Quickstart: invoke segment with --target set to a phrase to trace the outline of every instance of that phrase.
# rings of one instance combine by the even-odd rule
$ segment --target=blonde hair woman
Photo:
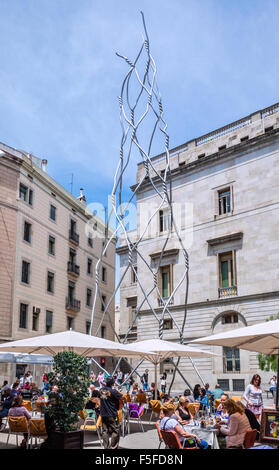
[[[188,399],[185,397],[180,397],[179,400],[177,408],[175,412],[176,416],[177,415],[179,423],[183,425],[187,424],[192,418],[192,416],[188,409]]]
[[[181,425],[177,420],[173,418],[176,408],[174,404],[170,402],[167,402],[162,405],[161,410],[161,415],[160,428],[161,430],[170,431],[170,430],[176,432],[178,438],[181,443],[185,447],[189,447],[194,446],[196,441],[198,447],[202,449],[208,449],[208,444],[204,441],[200,439],[195,435],[185,431]]]
[[[244,440],[246,432],[252,430],[248,419],[242,407],[237,404],[236,402],[231,399],[229,399],[224,402],[224,406],[229,416],[227,425],[216,424],[216,428],[218,428],[222,434],[226,436],[226,448],[237,448],[242,447]]]

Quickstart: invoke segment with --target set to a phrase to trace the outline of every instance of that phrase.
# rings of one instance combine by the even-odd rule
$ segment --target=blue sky
[[[128,67],[115,55],[116,51],[134,59],[141,42],[142,26],[139,11],[144,11],[151,44],[151,50],[158,68],[158,77],[172,148],[184,142],[278,101],[278,81],[279,73],[278,50],[279,39],[278,16],[278,0],[87,0],[0,0],[1,30],[0,61],[0,141],[17,148],[23,149],[48,160],[48,173],[70,190],[71,173],[74,174],[73,194],[78,195],[80,187],[84,187],[88,202],[100,202],[106,205],[107,195],[111,192],[114,172],[118,163],[121,133],[117,97]],[[129,168],[127,186],[135,182],[136,161]]]

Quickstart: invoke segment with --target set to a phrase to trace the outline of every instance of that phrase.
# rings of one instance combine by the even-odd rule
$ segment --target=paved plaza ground
[[[130,422],[130,433],[124,437],[121,436],[119,449],[158,449],[159,443],[158,435],[155,426],[155,420],[149,423],[150,416],[149,411],[146,411],[143,421],[144,432],[142,432],[137,422]],[[102,449],[102,448],[95,433],[86,432],[84,446],[85,449]],[[16,440],[16,436],[11,434],[8,446],[6,444],[8,433],[5,431],[0,433],[0,449],[17,449]],[[273,404],[273,399],[269,398],[264,398],[264,407]],[[19,443],[22,439],[19,435]],[[163,446],[160,448],[164,448],[164,444]]]

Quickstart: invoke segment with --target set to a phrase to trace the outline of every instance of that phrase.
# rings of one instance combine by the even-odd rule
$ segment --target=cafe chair
[[[28,435],[27,443],[29,439],[29,430],[27,418],[24,416],[15,417],[13,416],[8,416],[9,433],[8,433],[6,445],[7,446],[11,434],[15,434],[16,436],[16,442],[18,447],[18,435],[23,435],[23,433],[27,433]]]
[[[123,402],[127,403],[131,402],[131,398],[130,394],[126,393],[128,394],[124,394],[122,397]]]
[[[150,400],[150,402],[149,402],[151,406],[152,411],[151,412],[149,424],[151,422],[153,415],[159,415],[161,408],[161,402],[158,400]]]
[[[33,408],[31,400],[23,400],[23,401],[22,405],[28,410],[26,411],[29,411],[32,415],[34,411],[33,412]]]
[[[230,398],[234,401],[241,401],[242,399],[242,397],[240,396],[233,396]]]
[[[155,424],[157,431],[159,439],[159,445],[158,449],[160,449],[161,446],[164,441],[162,437],[160,426],[160,420],[158,420]]]
[[[197,403],[189,403],[187,407],[188,410],[191,415],[194,416],[197,414],[200,408],[201,403],[199,402]]]
[[[252,429],[254,430],[248,431],[246,432],[243,444],[243,448],[246,449],[248,449],[254,446],[255,440],[256,442],[257,432],[258,432],[257,429]]]
[[[138,393],[136,396],[136,402],[139,404],[145,404],[147,403],[147,399],[145,394],[143,393]]]
[[[161,434],[164,442],[166,446],[166,448],[171,449],[185,449],[190,450],[192,449],[195,450],[199,448],[197,446],[193,447],[188,447],[190,448],[183,447],[175,431],[170,430],[166,431],[161,429]]]
[[[220,404],[221,400],[219,399],[215,399],[214,404],[215,411],[217,409]]]
[[[142,431],[143,433],[144,431],[143,425],[141,419],[141,418],[144,412],[144,407],[142,404],[139,408],[138,405],[135,403],[128,403],[129,417],[129,418],[137,420]]]
[[[34,437],[35,439],[35,445],[37,446],[38,437],[39,438],[45,438],[47,437],[47,433],[45,425],[45,421],[44,418],[36,419],[38,418],[34,419],[30,419],[29,422],[29,431],[30,445],[30,449],[32,449],[33,439]]]
[[[101,437],[102,431],[101,433],[102,420],[100,415],[97,419],[93,417],[86,417],[85,414],[84,410],[81,410],[79,413],[82,418],[81,414],[82,415],[85,416],[84,424],[80,425],[80,430],[86,431],[96,434],[101,445],[102,447],[103,445]],[[96,441],[86,441],[85,444],[90,444]]]

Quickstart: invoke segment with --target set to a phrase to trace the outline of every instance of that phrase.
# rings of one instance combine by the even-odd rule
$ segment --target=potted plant
[[[53,372],[49,373],[47,376],[50,385],[54,386],[57,391],[50,394],[50,403],[47,410],[49,417],[53,423],[53,429],[49,436],[49,447],[57,449],[81,449],[83,445],[84,432],[78,429],[79,415],[79,411],[83,409],[86,397],[88,394],[89,382],[87,362],[86,358],[71,351],[65,351],[57,354],[54,358]]]

